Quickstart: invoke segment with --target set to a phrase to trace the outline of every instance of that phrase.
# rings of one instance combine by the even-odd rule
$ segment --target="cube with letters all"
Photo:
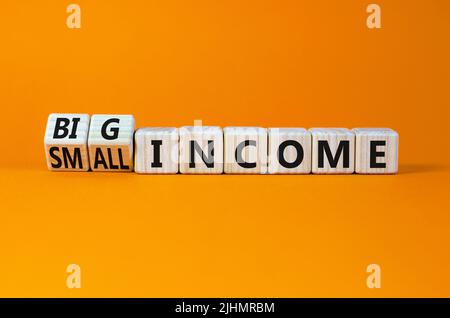
[[[91,118],[88,140],[89,156],[91,168],[94,171],[133,171],[133,139],[135,122],[133,115],[93,115]]]
[[[267,129],[258,127],[226,127],[224,130],[224,143],[225,155],[224,172],[230,174],[263,174],[267,172]]]
[[[355,135],[351,130],[344,128],[313,128],[309,130],[312,136],[312,173],[319,174],[350,174],[354,172],[354,167]]]
[[[392,174],[398,172],[398,142],[399,138],[398,133],[391,129],[385,128],[356,128],[352,130],[356,136],[355,153],[355,172],[361,174]]]
[[[178,173],[179,153],[179,133],[177,128],[139,128],[135,134],[135,172],[140,173],[153,173],[157,174],[162,173]]]
[[[268,128],[268,135],[269,153],[268,172],[271,174],[309,174],[311,171],[311,133],[307,130],[303,128]]]
[[[179,129],[180,142],[179,146],[180,150],[179,164],[180,172],[184,174],[221,174],[223,171],[223,132],[220,127],[212,126],[184,126]]]
[[[90,120],[89,114],[61,114],[53,113],[48,116],[48,118],[44,140],[48,169],[55,171],[85,171],[89,170],[89,163],[87,143]]]

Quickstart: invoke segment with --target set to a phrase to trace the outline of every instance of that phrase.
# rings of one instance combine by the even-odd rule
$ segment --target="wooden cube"
[[[135,172],[146,174],[158,174],[171,173],[173,174],[178,172],[179,154],[179,133],[177,128],[140,128],[135,133]]]
[[[267,129],[256,127],[226,127],[224,130],[224,147],[225,155],[224,172],[230,174],[263,174],[267,172],[267,159],[268,155],[267,150]]]
[[[133,171],[133,139],[135,123],[133,115],[93,115],[91,118],[88,141],[90,163],[92,171]]]
[[[268,133],[269,153],[268,172],[271,174],[309,174],[311,171],[311,133],[307,130],[303,128],[269,128]]]
[[[312,135],[312,172],[316,174],[350,174],[354,172],[355,135],[351,130],[344,128],[312,128],[310,131]]]
[[[220,127],[212,126],[184,126],[179,129],[180,141],[180,151],[179,164],[180,172],[184,174],[221,174],[223,171],[223,132]]]
[[[55,171],[89,171],[89,160],[87,143],[90,120],[89,114],[61,114],[53,113],[48,116],[48,118],[44,140],[48,169]]]
[[[387,128],[355,128],[353,131],[356,137],[356,141],[355,150],[356,154],[355,159],[355,172],[362,174],[392,174],[398,172],[398,144],[399,138],[398,133],[391,129]]]

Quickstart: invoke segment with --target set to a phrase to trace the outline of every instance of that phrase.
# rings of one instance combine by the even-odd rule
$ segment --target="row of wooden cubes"
[[[141,128],[135,131],[135,123],[133,115],[95,115],[91,117],[86,114],[49,114],[44,141],[48,168],[52,170],[75,171],[133,171],[150,174],[169,173],[216,174],[227,173],[246,174],[305,174],[312,173],[325,174],[340,173],[387,174],[398,173],[398,134],[390,128],[356,128],[351,130],[344,128],[277,128],[241,127],[187,126],[179,128]]]

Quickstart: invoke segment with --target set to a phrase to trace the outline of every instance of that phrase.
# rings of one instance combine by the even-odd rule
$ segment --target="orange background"
[[[37,1],[2,0],[0,7],[0,86],[2,153],[0,160],[0,296],[71,296],[201,297],[404,296],[450,296],[450,170],[449,120],[450,116],[450,1],[375,1],[382,7],[382,30],[369,30],[366,26],[366,1],[281,0],[153,1],[72,1],[81,5],[82,29],[68,30],[66,23],[68,1],[41,0]],[[43,139],[47,115],[54,112],[134,114],[138,126],[183,126],[201,118],[204,125],[249,125],[266,127],[389,126],[400,133],[400,174],[391,176],[269,176],[167,176],[101,173],[53,173],[46,170]],[[66,266],[72,262],[82,266],[82,289],[66,288]],[[372,263],[381,265],[381,289],[366,288],[366,266]]]

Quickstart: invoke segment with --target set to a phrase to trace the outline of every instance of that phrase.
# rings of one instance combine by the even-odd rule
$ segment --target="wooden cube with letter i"
[[[135,172],[145,174],[174,174],[178,172],[179,168],[179,133],[177,128],[169,127],[149,127],[147,128],[140,128],[135,133]]]
[[[86,114],[61,114],[53,113],[48,116],[48,118],[44,140],[48,169],[54,171],[89,171],[89,163],[87,141],[90,122],[90,117]]]
[[[91,118],[88,141],[90,163],[92,171],[133,171],[133,140],[135,125],[134,117],[131,115],[93,115]]]

